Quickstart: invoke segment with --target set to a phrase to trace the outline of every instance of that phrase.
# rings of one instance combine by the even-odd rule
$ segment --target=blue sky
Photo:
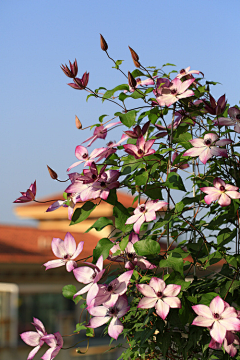
[[[36,178],[38,198],[56,192],[64,190],[64,186],[51,180],[47,171],[46,164],[54,168],[62,179],[66,179],[66,169],[75,161],[74,150],[85,138],[91,135],[89,129],[84,132],[76,130],[74,120],[76,113],[85,126],[96,123],[101,114],[112,114],[117,111],[115,106],[90,98],[86,104],[86,93],[82,91],[75,91],[66,85],[68,80],[61,70],[60,65],[76,58],[78,62],[80,75],[86,71],[90,73],[89,87],[94,88],[104,86],[109,89],[125,81],[119,72],[112,68],[112,64],[99,47],[99,33],[103,34],[109,45],[109,54],[115,59],[125,59],[122,67],[125,72],[134,68],[128,48],[128,44],[140,55],[141,63],[146,66],[155,65],[159,67],[163,64],[169,62],[176,64],[177,71],[188,66],[204,73],[206,79],[221,82],[212,91],[216,99],[225,92],[231,105],[238,104],[240,99],[240,70],[239,66],[240,52],[239,44],[240,30],[239,22],[240,4],[238,0],[232,0],[229,6],[222,0],[181,1],[141,0],[106,1],[57,0],[25,1],[9,0],[0,2],[0,32],[2,33],[0,51],[1,70],[0,75],[1,85],[0,132],[1,136],[0,149],[2,169],[1,174],[1,197],[0,219],[1,223],[23,224],[32,224],[16,218],[12,212],[13,202]],[[116,131],[114,140],[118,140],[119,135]],[[98,148],[106,143],[97,142]]]

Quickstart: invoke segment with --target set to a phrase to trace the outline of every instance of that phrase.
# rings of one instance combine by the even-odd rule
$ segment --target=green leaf
[[[101,115],[99,118],[99,122],[102,123],[104,118],[105,117],[109,115],[103,114],[105,115]]]
[[[121,203],[117,202],[113,209],[113,214],[115,218],[115,227],[123,232],[126,232],[131,230],[132,229],[132,225],[125,225],[125,224],[127,220],[130,216],[128,211]]]
[[[138,186],[145,185],[147,183],[148,179],[148,171],[146,171],[142,170],[140,174],[135,177],[135,181],[136,185],[140,185]]]
[[[94,331],[94,329],[92,328],[86,328],[86,336],[90,337],[94,337],[95,336]]]
[[[139,70],[137,69],[136,69],[132,71],[132,75],[134,78],[142,76],[147,76]]]
[[[181,255],[176,252],[172,252],[166,260],[161,260],[159,264],[159,267],[163,268],[169,267],[173,269],[175,271],[179,273],[183,278],[183,260],[181,256]]]
[[[118,116],[119,116],[120,120],[125,126],[129,127],[129,128],[135,124],[135,122],[137,111],[135,110],[131,110],[125,114],[118,112],[113,115]]]
[[[132,97],[134,99],[144,98],[145,97],[144,94],[141,90],[136,90],[129,96]]]
[[[152,199],[157,200],[162,200],[162,189],[159,182],[157,183],[151,184],[147,184],[143,191],[144,191],[145,194]]]
[[[181,178],[180,175],[174,172],[172,172],[168,174],[167,181],[163,185],[170,189],[176,189],[187,192],[186,191],[185,187]]]
[[[126,238],[125,236],[119,244],[120,249],[123,251],[124,251],[129,241],[129,236],[126,236]]]
[[[116,91],[126,90],[129,91],[129,86],[127,84],[124,84],[120,85],[111,90],[107,90],[104,95],[102,101],[104,101],[104,100],[112,97]]]
[[[68,196],[66,192],[63,192],[63,197],[66,201],[68,197]]]
[[[140,241],[139,241],[134,244],[134,248],[137,254],[141,256],[154,255],[155,255],[159,254],[160,250],[160,246],[159,243],[153,240],[142,240]]]
[[[220,295],[214,292],[209,292],[207,293],[202,295],[201,300],[200,298],[199,303],[201,303],[201,304],[209,306],[210,302],[217,296],[218,296]]]
[[[72,217],[72,219],[70,223],[70,225],[73,225],[81,222],[88,218],[88,217],[92,211],[96,208],[97,205],[89,201],[88,201],[80,208],[76,209]]]
[[[228,243],[233,240],[234,236],[235,238],[237,234],[237,229],[231,230],[229,228],[225,228],[220,231],[217,237],[217,243],[222,246]]]
[[[65,298],[70,299],[71,299],[72,301],[73,297],[77,291],[75,286],[73,285],[68,285],[64,286],[62,290],[62,294]]]
[[[165,63],[167,64],[162,65],[162,67],[169,66],[176,66],[176,65],[169,63]]]
[[[108,257],[110,249],[113,247],[113,243],[107,238],[103,238],[101,239],[100,239],[95,248],[93,251],[93,263],[96,263],[100,256],[103,255],[103,260],[104,260]]]
[[[192,135],[189,133],[185,132],[185,133],[180,134],[178,138],[174,138],[174,143],[177,143],[181,145],[187,150],[191,148],[192,146],[190,142],[188,141],[192,139]]]
[[[115,62],[115,66],[111,68],[114,68],[119,69],[119,65],[121,65],[124,60],[118,60]]]
[[[84,323],[79,323],[77,324],[76,325],[76,330],[73,332],[77,333],[75,332],[80,332],[82,330],[86,330],[87,329],[85,325],[82,324]]]
[[[95,229],[98,231],[100,231],[105,227],[109,225],[113,225],[113,221],[112,220],[105,217],[100,217],[92,226],[85,231],[85,233],[89,232],[90,230],[94,228]]]

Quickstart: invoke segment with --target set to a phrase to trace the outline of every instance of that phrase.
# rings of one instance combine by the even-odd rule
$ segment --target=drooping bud
[[[58,177],[57,173],[47,165],[48,170],[50,175],[52,179],[56,180]]]
[[[135,89],[135,88],[137,84],[137,83],[134,77],[132,76],[131,72],[128,71],[128,83],[131,88]]]
[[[76,128],[78,129],[82,129],[82,124],[78,117],[75,115],[75,120]]]
[[[135,67],[140,68],[140,66],[141,66],[139,62],[135,60],[133,60]]]
[[[108,45],[103,36],[100,34],[100,44],[101,48],[103,51],[107,51],[108,47]]]
[[[139,58],[138,54],[129,46],[129,50],[130,50],[133,61],[137,61],[138,63]]]
[[[67,76],[71,78],[75,78],[77,75],[78,71],[78,67],[76,59],[75,60],[72,64],[69,60],[69,68],[66,64],[65,67],[63,64],[60,66],[63,71],[65,74]]]

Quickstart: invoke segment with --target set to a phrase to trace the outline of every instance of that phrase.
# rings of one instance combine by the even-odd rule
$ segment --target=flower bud
[[[76,128],[78,129],[82,129],[82,124],[78,117],[75,115],[75,120]]]
[[[56,180],[58,177],[57,173],[47,165],[48,170],[50,175],[52,179]]]
[[[108,47],[108,45],[103,36],[100,34],[100,44],[101,48],[103,51],[107,51]]]
[[[76,59],[75,60],[72,64],[69,60],[69,68],[66,64],[65,67],[63,64],[60,66],[63,71],[65,74],[67,76],[71,78],[75,78],[78,72],[78,67]]]
[[[138,55],[130,46],[129,49],[130,50],[133,61],[137,61],[138,63],[139,57]]]
[[[135,88],[137,84],[136,80],[135,79],[129,71],[128,72],[128,83],[131,88],[135,89]]]
[[[133,60],[135,67],[140,68],[140,66],[141,66],[139,62],[135,60]]]

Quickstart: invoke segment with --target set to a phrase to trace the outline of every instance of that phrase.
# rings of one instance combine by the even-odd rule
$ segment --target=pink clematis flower
[[[234,131],[238,133],[240,133],[240,111],[239,109],[235,107],[232,107],[228,109],[228,113],[230,117],[231,118],[227,118],[221,117],[219,118],[214,120],[214,124],[216,125],[223,126],[230,126],[234,125]]]
[[[137,266],[144,270],[147,269],[151,269],[156,268],[156,266],[150,263],[146,258],[147,257],[137,255],[134,248],[134,244],[139,241],[139,239],[138,235],[132,232],[129,236],[129,241],[124,251],[122,251],[120,255],[116,256],[110,255],[108,258],[109,260],[119,262],[124,262],[125,264],[125,268],[131,270],[135,268]],[[119,244],[116,244],[110,249],[112,253],[113,254],[119,250],[121,250]]]
[[[160,106],[170,106],[174,103],[183,98],[189,97],[194,95],[194,92],[191,90],[187,90],[191,84],[196,80],[194,78],[190,79],[183,82],[180,79],[177,78],[173,79],[171,83],[167,84],[170,86],[164,86],[160,88],[161,92],[161,94],[155,98]]]
[[[85,89],[88,84],[89,78],[89,73],[85,72],[80,80],[80,78],[73,78],[74,83],[69,83],[68,85],[73,88],[78,90],[82,90]]]
[[[97,283],[102,277],[104,272],[105,272],[105,269],[103,269],[103,256],[101,255],[96,263],[96,265],[89,263],[85,262],[85,264],[91,265],[92,269],[88,266],[82,266],[77,268],[73,270],[74,275],[77,281],[87,285],[84,287],[73,296],[73,298],[75,298],[79,295],[81,295],[89,291],[93,285]]]
[[[16,203],[23,203],[30,202],[34,200],[36,195],[36,180],[34,183],[30,185],[29,190],[28,188],[26,192],[21,192],[22,196],[18,198],[13,202]]]
[[[29,354],[27,360],[32,360],[38,351],[44,343],[43,337],[48,334],[47,333],[43,324],[39,319],[35,318],[33,318],[33,323],[31,323],[35,326],[36,332],[30,331],[25,332],[21,334],[20,335],[20,336],[25,343],[30,346],[33,346],[34,348]]]
[[[70,166],[67,170],[68,171],[69,171],[74,167],[84,162],[85,162],[84,166],[91,166],[91,165],[95,158],[96,158],[106,149],[104,148],[100,148],[94,149],[90,155],[88,154],[88,150],[84,147],[80,145],[76,147],[75,152],[75,156],[81,161],[76,162]]]
[[[47,335],[42,338],[47,345],[50,346],[50,347],[41,358],[43,360],[50,360],[54,359],[59,352],[63,345],[63,339],[60,333],[59,332],[55,332],[57,333]]]
[[[233,345],[239,345],[240,343],[239,337],[237,335],[230,331],[226,331],[226,336],[223,341],[223,346],[226,352],[232,357],[233,357],[237,354],[237,350],[235,346]],[[221,344],[217,342],[213,339],[211,339],[211,341],[209,345],[209,348],[216,349],[216,350],[221,349]]]
[[[199,74],[200,72],[201,71],[193,70],[190,71],[190,66],[186,68],[181,70],[179,74],[176,76],[179,80],[180,79],[185,76],[187,75],[194,74]]]
[[[88,327],[92,328],[96,328],[101,326],[111,320],[108,329],[108,335],[116,340],[123,330],[123,326],[119,318],[123,317],[130,309],[126,295],[122,295],[124,296],[120,296],[115,304],[111,304],[108,306],[105,305],[101,306],[92,307],[88,309],[89,313],[94,317],[90,319]]]
[[[217,156],[228,157],[227,150],[225,149],[221,149],[216,146],[224,146],[229,144],[233,142],[232,140],[226,139],[218,140],[219,138],[216,134],[212,133],[207,133],[209,134],[205,134],[203,139],[201,138],[190,140],[190,142],[193,146],[194,147],[190,149],[185,152],[184,152],[183,156],[190,156],[194,157],[199,156],[200,161],[205,165],[209,159],[213,156]]]
[[[140,136],[137,140],[137,141],[136,145],[130,144],[123,145],[125,151],[129,154],[133,156],[137,159],[144,158],[142,157],[147,156],[155,153],[155,150],[151,148],[155,141],[156,140],[151,140],[145,141],[144,137],[142,136]]]
[[[46,266],[46,270],[53,268],[60,267],[66,265],[66,269],[69,273],[70,272],[76,268],[77,268],[77,263],[73,259],[77,258],[81,252],[82,252],[84,243],[83,241],[79,243],[77,247],[76,246],[76,242],[72,235],[68,232],[67,233],[63,241],[59,238],[53,238],[51,246],[52,246],[52,250],[55,256],[61,259],[56,260],[53,260],[49,261],[42,265]]]
[[[209,113],[213,115],[220,115],[224,110],[226,106],[227,101],[226,100],[225,95],[222,95],[217,101],[209,94],[210,103],[207,103],[205,99],[204,102],[205,106],[205,110]]]
[[[98,285],[98,289],[96,286],[94,287],[89,295],[87,303],[88,304],[88,308],[98,305],[103,304],[107,306],[113,306],[117,301],[120,295],[122,295],[126,293],[128,285],[132,276],[133,272],[133,270],[129,270],[120,275],[119,277],[113,280],[107,285],[104,284]]]
[[[157,211],[162,208],[169,203],[167,203],[167,202],[155,200],[151,200],[144,204],[138,206],[134,211],[134,215],[128,218],[125,224],[134,224],[133,228],[136,233],[139,234],[141,225],[145,222],[149,222],[155,220],[156,218],[156,211]]]
[[[228,184],[227,184],[221,179],[217,177],[217,178],[214,179],[213,183],[214,187],[206,187],[200,188],[200,190],[207,194],[209,194],[204,197],[205,202],[209,205],[212,202],[218,200],[219,205],[223,207],[226,206],[230,205],[231,201],[231,199],[239,199],[240,197],[240,193],[238,192],[239,188],[235,186]]]
[[[170,308],[181,308],[181,304],[180,300],[177,296],[181,290],[181,286],[179,285],[170,284],[166,286],[165,282],[161,279],[154,277],[150,280],[149,285],[145,284],[138,284],[137,287],[138,289],[145,297],[141,299],[137,307],[146,309],[151,308],[155,306],[156,312],[164,321],[169,312]]]
[[[222,344],[226,335],[227,331],[240,331],[240,321],[237,317],[237,313],[235,309],[225,304],[225,302],[218,296],[211,301],[210,306],[202,305],[198,305],[192,306],[193,309],[198,316],[194,320],[192,324],[193,325],[204,327],[210,327],[210,334],[213,339],[214,340],[219,343]]]
[[[102,125],[95,128],[93,136],[90,137],[83,142],[84,143],[90,140],[92,140],[87,144],[87,148],[88,147],[95,141],[99,138],[101,139],[105,139],[107,135],[107,129],[116,125],[121,124],[122,124],[121,121],[119,121],[117,122],[111,123],[105,126],[105,127]]]
[[[69,60],[69,67],[65,63],[65,67],[63,64],[60,66],[63,71],[67,77],[73,78],[77,76],[78,70],[77,60],[75,58],[75,60],[72,64]]]

